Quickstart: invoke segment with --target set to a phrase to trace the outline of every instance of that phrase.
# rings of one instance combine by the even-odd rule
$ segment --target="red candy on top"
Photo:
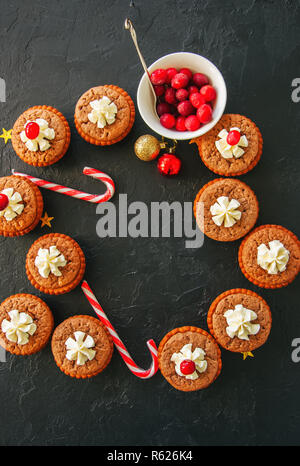
[[[35,122],[30,122],[26,125],[25,129],[25,133],[28,139],[33,140],[37,138],[39,134],[40,130],[40,129],[39,125]]]
[[[233,130],[229,132],[227,136],[227,143],[232,146],[237,145],[240,140],[240,132],[236,130]]]
[[[181,362],[180,367],[180,371],[185,375],[191,375],[194,371],[195,373],[196,368],[195,363],[191,360],[185,360]]]
[[[9,202],[8,196],[6,194],[0,193],[0,211],[3,211],[8,206]]]
[[[151,74],[151,80],[154,86],[158,101],[157,106],[157,113],[163,126],[168,129],[174,129],[177,131],[197,131],[202,125],[211,121],[213,112],[212,107],[217,95],[214,87],[210,85],[207,76],[201,73],[194,73],[188,68],[182,68],[179,70],[173,67],[171,67],[165,70],[161,68],[153,71]]]

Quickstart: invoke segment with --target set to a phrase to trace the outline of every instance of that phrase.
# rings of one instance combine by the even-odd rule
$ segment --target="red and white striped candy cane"
[[[105,202],[112,198],[114,194],[115,190],[115,186],[114,182],[110,176],[103,172],[86,166],[83,170],[83,174],[90,176],[96,179],[102,181],[106,185],[107,189],[105,193],[101,195],[94,195],[60,185],[38,178],[34,177],[30,175],[18,172],[13,169],[12,171],[13,175],[21,176],[25,177],[30,180],[38,186],[62,194],[75,198],[84,200],[93,203],[100,203]]]
[[[92,291],[87,282],[83,281],[81,288],[82,288],[83,292],[100,320],[105,325],[109,332],[117,349],[130,371],[139,378],[146,379],[150,378],[157,372],[158,368],[157,347],[155,343],[152,339],[147,341],[147,345],[150,351],[152,359],[151,365],[149,369],[145,370],[141,368],[135,363],[121,340],[103,310]]]

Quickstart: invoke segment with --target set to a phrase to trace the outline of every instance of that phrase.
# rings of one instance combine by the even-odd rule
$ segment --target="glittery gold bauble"
[[[160,151],[161,147],[160,142],[154,136],[150,135],[141,135],[136,141],[134,145],[134,151],[137,157],[143,161],[150,161],[156,158],[158,155]]]

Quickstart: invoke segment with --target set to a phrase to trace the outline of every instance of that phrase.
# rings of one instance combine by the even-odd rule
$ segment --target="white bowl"
[[[162,126],[154,111],[153,101],[153,97],[148,80],[145,73],[142,77],[139,84],[137,94],[137,102],[139,111],[146,124],[156,133],[169,139],[186,140],[201,136],[213,128],[222,116],[225,108],[227,97],[227,92],[225,82],[221,73],[215,65],[207,59],[202,56],[193,53],[185,52],[179,52],[166,55],[157,60],[148,68],[150,73],[158,68],[165,68],[174,67],[178,69],[183,68],[189,68],[194,73],[198,72],[207,75],[210,83],[217,90],[217,96],[213,110],[213,118],[209,123],[204,125],[196,131],[188,131],[182,132],[166,128]]]

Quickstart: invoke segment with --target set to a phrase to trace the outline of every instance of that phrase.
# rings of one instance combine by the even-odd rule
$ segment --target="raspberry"
[[[179,73],[182,73],[187,75],[190,81],[191,77],[192,79],[193,74],[190,69],[186,68],[181,68],[183,69],[180,69]]]
[[[176,89],[178,89],[183,88],[187,86],[189,80],[187,75],[183,73],[178,73],[172,78],[171,82],[171,86]]]
[[[170,83],[173,77],[178,73],[176,69],[174,68],[169,68],[166,70],[167,76],[167,81],[165,82]]]
[[[162,85],[155,85],[154,88],[156,96],[160,97],[164,94],[165,90],[164,86]]]
[[[160,118],[160,123],[166,128],[170,129],[174,127],[176,122],[175,118],[172,114],[168,113],[164,113]]]
[[[198,121],[204,124],[209,122],[212,118],[212,109],[209,104],[204,104],[200,106],[197,111],[197,118],[200,120]]]
[[[196,368],[195,363],[191,360],[185,360],[181,362],[180,367],[180,371],[185,375],[189,375],[195,372]]]
[[[169,104],[164,102],[157,104],[157,114],[160,116],[165,113],[171,113],[171,108]]]
[[[194,112],[194,108],[190,101],[189,100],[185,100],[185,101],[179,103],[177,107],[177,109],[180,115],[185,116],[185,117],[190,115]]]
[[[200,88],[201,87],[209,82],[207,76],[201,73],[195,73],[193,76],[193,80],[194,84]]]
[[[201,95],[203,95],[203,96],[207,102],[213,101],[216,97],[216,92],[213,86],[209,85],[204,85],[200,90]]]
[[[177,103],[176,95],[175,94],[175,90],[171,88],[167,88],[165,92],[165,96],[164,97],[166,102],[170,104],[174,104]]]
[[[166,83],[167,77],[167,71],[163,69],[158,69],[154,71],[153,71],[151,75],[151,81],[153,85],[162,85]]]
[[[199,108],[201,105],[205,103],[205,99],[204,98],[199,92],[194,92],[196,93],[192,93],[189,97],[189,99],[191,103],[195,108]]]
[[[186,129],[189,131],[194,131],[200,128],[201,125],[198,119],[195,115],[191,115],[186,118],[185,123]]]
[[[175,126],[177,131],[186,131],[185,121],[185,117],[181,116],[179,116],[176,121],[176,126]]]
[[[198,93],[199,91],[199,90],[196,86],[192,85],[188,87],[188,89],[189,95],[190,95],[195,92]]]
[[[188,99],[188,96],[189,94],[187,90],[182,88],[183,89],[178,89],[176,92],[176,99],[179,101],[183,101]]]
[[[233,130],[229,132],[227,136],[227,143],[232,146],[237,145],[240,140],[240,132],[236,130]]]

